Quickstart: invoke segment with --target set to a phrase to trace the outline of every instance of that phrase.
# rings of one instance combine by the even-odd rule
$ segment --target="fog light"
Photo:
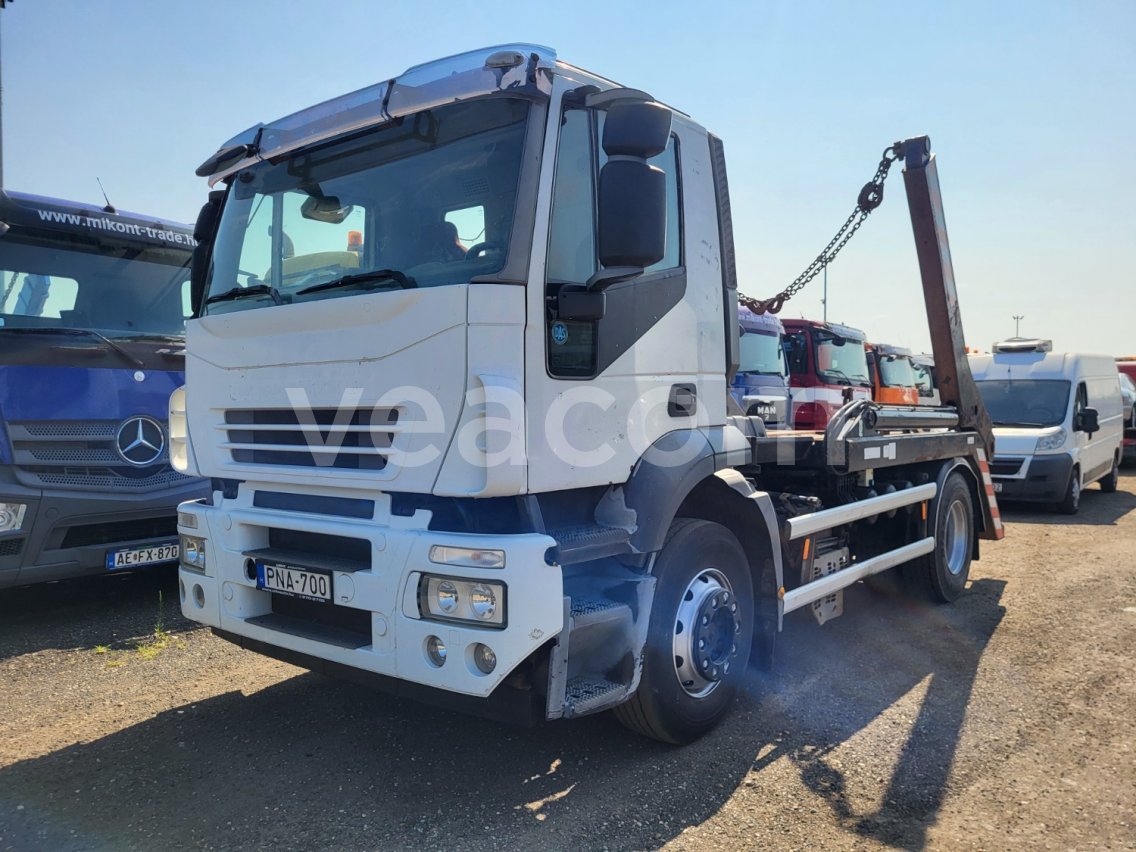
[[[447,653],[446,646],[440,638],[431,634],[427,639],[425,645],[426,654],[430,662],[436,667],[442,667],[446,661]]]
[[[494,619],[497,609],[497,601],[496,596],[491,588],[484,584],[479,584],[470,589],[470,607],[474,615],[478,618],[486,620]]]
[[[26,504],[18,503],[0,503],[0,532],[13,532],[21,529],[26,510]]]
[[[497,661],[495,654],[491,648],[481,643],[476,643],[473,648],[473,657],[476,667],[484,674],[490,674],[495,668]]]
[[[458,607],[459,599],[458,590],[454,583],[449,581],[442,581],[438,585],[436,593],[439,613],[450,615],[454,614]]]

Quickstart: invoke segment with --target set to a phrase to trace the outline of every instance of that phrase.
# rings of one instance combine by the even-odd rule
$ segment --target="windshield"
[[[881,353],[877,355],[881,383],[884,387],[907,388],[916,387],[916,379],[912,363],[909,357],[900,355],[889,355]]]
[[[868,366],[863,340],[839,337],[824,330],[814,329],[814,351],[817,376],[830,384],[855,384],[869,386]]]
[[[373,290],[439,286],[461,283],[502,270],[510,237],[528,112],[526,101],[492,98],[445,106],[411,115],[370,132],[273,163],[262,163],[235,176],[218,231],[205,313],[213,313],[359,294]]]
[[[188,251],[117,245],[103,237],[96,252],[39,240],[24,240],[13,230],[0,239],[0,331],[14,329],[93,329],[108,337],[182,336],[190,309]]]
[[[982,399],[995,426],[1055,427],[1064,422],[1067,414],[1070,389],[1070,382],[1065,380],[983,380],[977,382]]]
[[[740,360],[739,373],[754,373],[784,376],[786,372],[784,352],[779,335],[760,332],[747,331],[740,339]]]

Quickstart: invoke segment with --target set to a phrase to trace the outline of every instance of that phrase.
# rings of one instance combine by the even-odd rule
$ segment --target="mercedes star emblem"
[[[122,459],[133,466],[142,467],[154,464],[161,456],[165,446],[165,439],[162,427],[156,420],[145,416],[137,416],[128,419],[121,424],[116,435],[116,444],[117,450]]]

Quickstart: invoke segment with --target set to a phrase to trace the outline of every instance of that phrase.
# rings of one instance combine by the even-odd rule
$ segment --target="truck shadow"
[[[1103,493],[1097,485],[1090,486],[1082,493],[1079,512],[1074,515],[1061,514],[1047,506],[1029,503],[999,502],[1003,515],[1015,524],[1113,526],[1136,508],[1136,477],[1122,477],[1117,491],[1113,493]]]
[[[362,688],[305,673],[247,696],[236,690],[167,711],[113,734],[0,768],[0,848],[244,847],[317,848],[655,848],[713,817],[740,788],[757,786],[762,804],[785,802],[769,767],[800,773],[807,806],[830,809],[851,845],[868,838],[897,847],[921,848],[942,804],[979,660],[1002,617],[1002,581],[982,579],[951,608],[932,608],[894,601],[859,587],[849,591],[849,614],[821,629],[804,616],[786,625],[777,675],[752,677],[752,692],[717,732],[682,750],[634,737],[606,715],[528,729],[511,728],[377,695]],[[857,810],[847,788],[864,786],[832,760],[833,751],[925,683],[926,693],[914,724],[890,736],[906,740],[877,807]],[[761,845],[774,845],[791,812],[761,818]],[[758,836],[744,836],[725,845],[754,845]]]
[[[0,591],[0,660],[51,649],[90,649],[101,645],[112,646],[151,633],[159,622],[169,633],[179,633],[198,627],[180,616],[176,568],[171,566],[132,574],[95,576],[9,589]]]

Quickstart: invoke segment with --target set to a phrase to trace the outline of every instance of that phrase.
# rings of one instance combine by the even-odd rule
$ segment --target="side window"
[[[445,214],[444,221],[452,225],[456,242],[464,251],[486,242],[486,231],[485,208],[479,205],[451,211]]]
[[[549,281],[583,284],[596,271],[595,222],[595,175],[589,112],[579,109],[566,111],[562,125],[554,180],[550,234],[546,265],[546,276]]]
[[[598,269],[596,238],[596,188],[599,172],[607,158],[598,142],[602,139],[604,112],[569,108],[562,119],[553,188],[549,240],[546,259],[546,278],[549,296],[555,295],[563,284],[584,284]],[[605,331],[605,321],[562,321],[550,316],[547,327],[548,367],[552,375],[566,378],[591,376],[597,371],[597,356]],[[677,140],[672,134],[665,150],[648,162],[666,174],[667,224],[665,255],[659,262],[646,269],[646,273],[682,266],[681,194]]]
[[[671,135],[666,150],[648,161],[652,165],[662,169],[666,175],[667,211],[667,225],[665,256],[657,263],[648,268],[647,272],[674,268],[682,265],[680,184],[676,137]]]
[[[78,293],[78,282],[73,279],[61,277],[10,271],[0,271],[0,313],[15,316],[60,319],[63,313],[74,309]]]
[[[786,334],[785,341],[789,371],[791,375],[804,375],[808,373],[807,349],[806,336],[804,332],[791,332]]]

